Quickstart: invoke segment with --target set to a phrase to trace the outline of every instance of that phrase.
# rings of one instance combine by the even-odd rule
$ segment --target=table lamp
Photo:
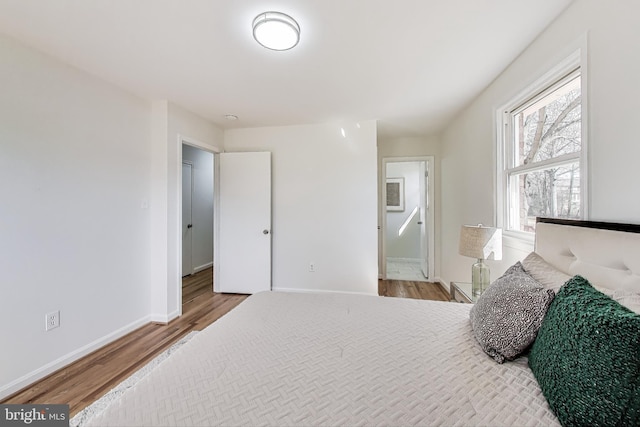
[[[486,227],[479,223],[477,226],[463,225],[461,228],[459,248],[459,254],[468,257],[476,258],[477,262],[472,267],[472,296],[474,301],[479,297],[490,284],[490,269],[484,262],[485,259],[498,260],[502,259],[502,229],[493,227]]]

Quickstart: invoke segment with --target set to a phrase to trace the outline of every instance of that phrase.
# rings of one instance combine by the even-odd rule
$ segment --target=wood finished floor
[[[1,403],[18,403],[69,404],[71,417],[99,398],[181,338],[193,330],[202,330],[243,301],[248,296],[235,294],[219,294],[212,291],[212,268],[183,279],[183,315],[167,325],[150,323],[111,343],[5,399]],[[379,280],[379,295],[384,296],[449,301],[449,296],[438,284],[421,282],[390,280]]]
[[[71,417],[99,398],[174,343],[192,331],[201,330],[225,314],[245,299],[247,295],[213,293],[212,288],[212,268],[183,279],[183,315],[166,325],[150,323],[84,357],[27,388],[6,399],[0,403],[18,403],[69,404]]]
[[[383,296],[432,300],[443,301],[450,301],[450,294],[445,291],[440,284],[428,282],[391,280],[379,280],[378,290],[378,294]]]

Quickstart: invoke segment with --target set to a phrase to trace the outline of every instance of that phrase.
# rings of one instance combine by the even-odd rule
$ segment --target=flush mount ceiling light
[[[281,51],[290,49],[297,45],[300,39],[300,28],[297,22],[291,17],[283,13],[270,11],[272,12],[264,12],[255,17],[253,24],[253,35],[256,41],[263,46],[268,49]]]

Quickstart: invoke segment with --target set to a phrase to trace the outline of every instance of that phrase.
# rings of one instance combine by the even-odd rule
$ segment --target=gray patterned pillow
[[[520,262],[507,269],[506,273],[491,284],[478,300],[470,312],[470,319],[475,337],[484,351],[499,363],[515,358],[523,352],[534,342],[547,310],[555,295],[552,290],[547,289],[526,273]]]

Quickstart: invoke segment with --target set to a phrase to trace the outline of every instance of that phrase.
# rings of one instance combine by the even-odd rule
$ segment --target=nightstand
[[[462,303],[471,303],[475,302],[472,297],[472,284],[465,282],[459,282],[452,281],[450,284],[450,290],[451,300]]]

